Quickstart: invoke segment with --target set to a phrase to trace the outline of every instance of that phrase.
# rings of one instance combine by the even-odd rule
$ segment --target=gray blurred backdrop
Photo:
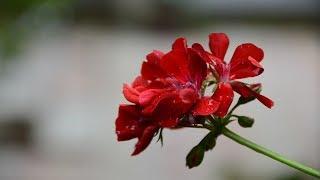
[[[123,83],[132,81],[139,73],[141,64],[146,54],[155,49],[167,51],[176,37],[185,36],[190,44],[198,41],[207,46],[207,35],[212,32],[226,32],[231,39],[227,59],[231,57],[235,47],[241,43],[251,42],[264,49],[265,55],[263,63],[266,71],[261,75],[246,82],[263,82],[263,93],[275,100],[275,108],[269,110],[256,101],[237,110],[239,114],[249,115],[257,119],[252,129],[242,129],[235,122],[230,128],[256,142],[296,160],[320,169],[320,145],[319,141],[320,129],[319,97],[320,89],[319,0],[267,0],[263,1],[247,0],[240,1],[208,0],[104,0],[67,0],[63,1],[45,0],[3,0],[0,6],[0,180],[7,180],[103,180],[125,180],[129,179],[150,180],[183,180],[284,179],[309,179],[311,178],[243,147],[224,137],[219,138],[215,149],[205,155],[204,161],[201,166],[190,170],[185,166],[185,157],[188,152],[204,135],[205,131],[190,129],[164,131],[164,146],[154,142],[140,156],[130,157],[136,140],[118,143],[114,131],[114,122],[117,115],[118,104],[126,102],[121,92]]]

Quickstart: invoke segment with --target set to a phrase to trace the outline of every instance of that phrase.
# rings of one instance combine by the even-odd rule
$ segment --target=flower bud
[[[237,116],[239,125],[245,128],[252,127],[252,126],[254,123],[254,119],[246,116]]]
[[[204,148],[202,145],[198,145],[193,148],[192,149],[189,153],[186,158],[186,165],[190,168],[196,167],[196,166],[200,165],[203,160],[204,156],[205,149]]]
[[[218,135],[213,131],[212,131],[208,133],[203,139],[200,143],[201,144],[204,146],[205,151],[211,150],[215,147],[216,143],[216,139]]]

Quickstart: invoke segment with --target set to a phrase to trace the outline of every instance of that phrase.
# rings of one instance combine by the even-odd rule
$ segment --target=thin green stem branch
[[[242,137],[228,129],[224,127],[222,130],[222,134],[226,136],[240,144],[245,146],[257,152],[267,156],[275,160],[285,164],[291,167],[301,171],[312,176],[316,177],[320,179],[320,172],[317,170],[310,167],[304,165],[300,163],[286,158],[279,154],[265,148],[246,139]]]
[[[238,102],[229,112],[228,115],[231,115],[237,107],[241,106],[240,105]]]

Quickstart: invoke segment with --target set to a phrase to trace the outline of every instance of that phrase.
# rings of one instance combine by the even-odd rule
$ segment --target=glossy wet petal
[[[158,65],[160,61],[164,54],[164,53],[158,50],[154,50],[146,56],[147,61],[154,64]]]
[[[186,39],[181,37],[181,38],[176,39],[174,43],[172,45],[172,50],[175,51],[181,51],[185,53],[186,53],[187,49],[187,43]]]
[[[142,63],[141,73],[142,77],[148,80],[154,80],[152,79],[162,78],[166,76],[168,76],[167,75],[160,65],[161,58],[162,58],[164,54],[162,52],[158,51],[153,51],[152,53],[148,54],[146,58],[148,60]]]
[[[137,76],[139,77],[136,77],[132,84],[133,89],[134,88],[140,87],[146,88],[148,85],[148,81],[141,76]],[[142,88],[138,88],[140,89]]]
[[[238,63],[244,60],[248,59],[249,55],[250,56],[258,62],[260,62],[263,60],[264,54],[263,50],[255,45],[251,43],[244,43],[246,44],[241,44],[241,45],[237,47],[231,59],[230,64],[237,63]]]
[[[191,104],[195,103],[198,97],[198,95],[196,91],[194,90],[196,89],[190,88],[183,88],[185,89],[181,89],[179,92],[179,96],[182,102],[183,103],[187,104]]]
[[[261,74],[264,70],[260,64],[264,56],[263,50],[259,48],[253,44],[249,43],[247,43],[241,45],[237,47],[230,62],[230,79],[237,79],[249,77],[253,77]]]
[[[147,80],[146,80],[141,76],[137,76],[131,85],[125,84],[123,86],[123,93],[126,99],[131,102],[137,104],[139,104],[139,97],[140,93],[148,88],[148,84]]]
[[[116,127],[116,132],[118,141],[130,140],[130,139],[138,137],[142,133],[143,127],[142,129],[139,125],[140,114],[140,110],[138,106],[132,105],[120,105],[119,107],[118,116],[115,123]]]
[[[218,110],[213,114],[220,117],[224,117],[227,113],[230,106],[233,100],[234,94],[231,85],[228,83],[221,82],[223,83],[218,83],[217,87],[213,95],[212,94],[212,99],[220,103]]]
[[[206,115],[210,115],[217,111],[219,107],[220,103],[219,102],[215,100],[210,97],[202,97],[196,104],[192,111],[193,113],[193,115],[200,115],[204,116]]]
[[[195,43],[192,45],[192,49],[197,53],[198,53],[202,60],[203,60],[213,68],[212,70],[217,72],[218,75],[221,76],[223,72],[223,68],[225,65],[225,63],[220,58],[216,57],[212,54],[204,50],[204,49],[199,43]]]
[[[245,84],[241,82],[235,81],[233,82],[232,83],[232,87],[234,90],[235,91],[246,98],[250,97],[254,97],[256,98],[263,104],[267,107],[270,108],[274,105],[274,102],[270,99],[260,94],[253,90]]]
[[[156,92],[158,94],[153,94],[152,97],[148,102],[148,104],[146,100],[142,100],[140,101],[144,101],[145,104],[142,111],[144,115],[149,115],[153,114],[156,109],[159,109],[159,105],[161,102],[167,100],[165,99],[170,99],[171,97],[176,96],[176,93],[175,93],[170,90],[167,90],[163,89],[165,90],[160,90]],[[171,103],[173,103],[172,101]]]
[[[138,139],[138,141],[136,145],[135,144],[135,149],[133,153],[132,152],[132,156],[139,154],[141,152],[146,149],[147,146],[149,145],[153,138],[155,133],[159,130],[159,127],[153,125],[145,128],[142,134]]]
[[[208,73],[208,69],[206,64],[198,53],[192,49],[188,49],[189,57],[189,68],[188,66],[190,77],[189,81],[193,83],[195,85],[196,89],[200,89],[203,81],[204,81]]]
[[[259,62],[254,59],[250,56],[249,56],[247,60],[242,60],[242,62],[240,63],[235,64],[231,64],[230,71],[230,80],[239,79],[250,77],[254,77],[260,75],[262,72],[263,74],[264,69],[259,63]]]
[[[229,39],[227,35],[223,33],[211,33],[209,36],[209,46],[212,53],[215,56],[222,60],[224,59],[225,55],[229,45]]]
[[[159,120],[159,126],[165,128],[173,128],[177,126],[179,122],[179,118],[175,117],[177,118],[172,117],[174,118],[163,119]]]
[[[123,93],[125,98],[129,101],[133,103],[139,103],[139,93],[140,95],[139,91],[138,91],[134,88],[127,84],[124,84],[123,87]]]
[[[161,62],[161,66],[163,70],[164,69],[168,75],[180,81],[181,82],[188,82],[189,76],[189,71],[188,67],[189,65],[188,56],[185,52],[181,51],[171,51],[165,55],[164,56]]]
[[[196,100],[192,97],[196,97],[190,93],[192,92],[188,92],[186,91],[181,94],[179,92],[175,93],[172,93],[170,97],[165,98],[159,103],[158,103],[157,107],[153,112],[153,114],[157,122],[159,122],[160,126],[167,127],[171,127],[169,128],[175,127],[178,123],[178,119],[179,119],[184,115],[191,111],[191,109],[194,104]]]

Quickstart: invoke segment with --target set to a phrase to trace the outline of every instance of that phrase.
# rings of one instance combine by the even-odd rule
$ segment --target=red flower
[[[118,140],[128,140],[134,138],[139,138],[133,156],[144,150],[150,142],[154,134],[161,128],[172,128],[177,127],[180,119],[191,113],[194,115],[208,115],[218,110],[219,104],[218,99],[213,99],[209,97],[204,97],[201,93],[201,86],[207,75],[208,68],[206,64],[195,50],[187,47],[185,38],[179,38],[173,43],[171,51],[165,54],[159,51],[154,51],[148,55],[142,65],[141,76],[137,77],[131,85],[125,84],[123,88],[123,92],[126,99],[136,105],[120,106],[119,113],[116,123],[116,131],[118,136]]]
[[[192,48],[188,48],[184,38],[179,38],[173,43],[172,50],[166,54],[159,51],[154,51],[147,56],[147,60],[142,65],[141,74],[131,86],[125,84],[123,92],[128,101],[138,104],[143,107],[142,113],[146,115],[154,114],[158,112],[160,116],[167,115],[166,118],[175,120],[183,114],[191,111],[196,115],[207,115],[213,112],[217,107],[217,103],[212,100],[208,102],[207,97],[202,97],[201,92],[200,92],[202,83],[205,79],[207,74],[207,67],[199,55]],[[165,117],[161,117],[162,120]]]
[[[229,44],[229,40],[226,34],[222,33],[213,33],[209,35],[209,46],[212,53],[206,52],[201,45],[197,43],[193,44],[192,48],[212,67],[214,75],[218,81],[217,88],[215,92],[211,98],[221,103],[218,109],[214,114],[220,117],[222,117],[226,115],[231,104],[233,99],[233,91],[235,91],[241,95],[245,97],[254,96],[262,103],[266,106],[270,108],[273,106],[273,101],[264,96],[261,95],[250,88],[244,83],[235,80],[244,78],[257,76],[261,74],[264,70],[260,63],[262,60],[264,55],[263,50],[259,48],[253,44],[249,43],[243,44],[237,47],[229,63],[224,62],[224,58]]]
[[[140,106],[134,105],[120,105],[119,107],[119,111],[118,116],[116,120],[116,132],[118,139],[118,141],[124,141],[129,140],[134,138],[138,138],[138,142],[135,146],[135,149],[132,155],[135,155],[139,153],[145,149],[150,143],[154,135],[159,129],[159,127],[156,122],[153,121],[150,117],[146,117],[142,115]]]

